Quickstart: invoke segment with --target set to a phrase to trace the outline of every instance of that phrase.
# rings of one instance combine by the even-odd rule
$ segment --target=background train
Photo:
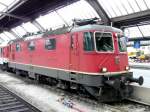
[[[133,78],[133,74],[129,70],[128,59],[126,49],[126,40],[123,36],[122,31],[116,28],[110,26],[106,26],[97,24],[94,20],[88,20],[84,21],[76,21],[74,26],[70,27],[64,27],[59,29],[48,31],[43,33],[41,37],[34,39],[25,38],[12,41],[8,45],[1,48],[0,57],[1,55],[0,63],[3,70],[10,70],[15,72],[18,74],[24,74],[34,79],[39,80],[48,80],[51,84],[55,84],[59,87],[66,89],[70,89],[83,90],[87,92],[102,102],[118,101],[126,98],[130,96],[133,91],[130,85],[131,82],[136,82],[141,85],[143,84],[143,80],[142,76],[137,79]]]

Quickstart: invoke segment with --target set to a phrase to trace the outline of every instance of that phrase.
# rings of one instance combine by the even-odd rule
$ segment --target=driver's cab
[[[83,49],[82,47],[83,54],[81,54],[80,61],[80,67],[83,71],[94,72],[103,72],[102,69],[105,68],[105,71],[110,73],[111,72],[127,72],[129,67],[128,66],[127,48],[126,46],[127,40],[125,36],[123,36],[123,34],[121,30],[111,27],[106,26],[105,31],[102,30],[100,25],[99,30],[96,25],[96,30],[92,29],[93,30],[87,30],[82,32],[83,34]]]
[[[114,53],[116,49],[115,50],[115,46],[116,45],[114,44],[117,44],[117,49],[118,47],[119,52],[125,52],[126,54],[127,49],[126,45],[127,41],[126,37],[121,34],[121,33],[105,32],[97,31],[93,31],[95,32],[84,32],[84,50],[89,51],[96,51],[98,53]],[[117,43],[114,42],[116,41],[115,40],[117,41]]]

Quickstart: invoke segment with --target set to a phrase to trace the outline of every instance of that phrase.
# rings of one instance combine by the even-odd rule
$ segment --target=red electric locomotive
[[[24,39],[12,42],[9,46],[9,57],[8,68],[19,73],[25,74],[24,73],[28,74],[28,76],[38,80],[45,79],[49,80],[49,82],[57,84],[57,86],[61,87],[65,89],[71,88],[72,89],[83,89],[98,99],[103,102],[121,100],[126,98],[130,96],[133,91],[130,85],[131,82],[138,82],[141,86],[143,82],[143,78],[141,77],[137,79],[133,78],[133,74],[129,70],[128,59],[126,49],[126,40],[123,36],[122,31],[114,27],[95,24],[94,20],[87,20],[85,21],[76,21],[76,24],[72,27],[66,27],[54,30],[47,31],[40,38],[32,39]]]

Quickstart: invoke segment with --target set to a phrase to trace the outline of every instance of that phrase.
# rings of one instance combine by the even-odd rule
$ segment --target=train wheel
[[[16,69],[15,72],[16,75],[21,75],[21,71]]]
[[[62,89],[66,90],[70,89],[70,82],[59,80],[58,81],[57,87]]]
[[[4,63],[1,68],[3,72],[4,71],[7,71],[8,67],[8,64],[6,63]]]
[[[100,95],[101,97],[101,88],[93,87],[87,86],[83,86],[86,91],[92,96],[97,99]]]
[[[100,102],[109,102],[118,101],[122,100],[120,95],[119,91],[115,90],[114,88],[108,87],[98,87],[100,88],[96,87],[84,86],[85,90],[93,97]]]

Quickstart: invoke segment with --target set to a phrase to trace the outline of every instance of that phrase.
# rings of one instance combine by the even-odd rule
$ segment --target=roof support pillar
[[[12,34],[14,37],[19,38],[21,37],[15,33],[15,32],[11,30],[7,31]]]
[[[98,0],[86,0],[93,8],[97,13],[100,17],[103,23],[107,25],[110,25],[111,23],[111,21],[109,17],[105,11],[102,7],[100,3],[99,4]]]
[[[30,22],[41,31],[44,32],[45,30],[39,23],[38,21],[34,20]]]

